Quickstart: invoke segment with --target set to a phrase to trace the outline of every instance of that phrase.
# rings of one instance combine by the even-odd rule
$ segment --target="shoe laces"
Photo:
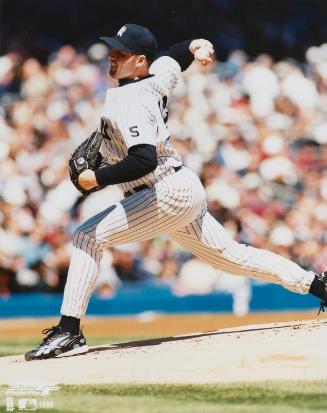
[[[45,328],[47,329],[42,330],[42,334],[44,334],[47,336],[43,339],[42,343],[44,343],[48,341],[52,337],[61,333],[61,329],[59,325],[49,328]]]

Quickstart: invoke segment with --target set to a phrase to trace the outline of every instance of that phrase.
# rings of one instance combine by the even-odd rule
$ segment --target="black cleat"
[[[325,311],[324,307],[327,306],[327,271],[324,272],[320,274],[316,274],[314,279],[310,287],[309,293],[321,299],[320,308],[318,314],[319,315],[321,311]]]
[[[30,351],[25,354],[25,361],[34,360],[39,360],[53,358],[64,357],[79,354],[85,353],[89,350],[82,332],[76,335],[66,331],[63,331],[60,326],[55,326],[50,329],[46,329],[41,332],[46,335],[46,336],[40,345],[35,349]]]

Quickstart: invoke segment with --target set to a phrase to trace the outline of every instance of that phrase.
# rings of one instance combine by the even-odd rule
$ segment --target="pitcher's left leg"
[[[272,252],[238,243],[232,239],[230,235],[219,222],[212,217],[207,211],[203,216],[199,217],[193,222],[181,230],[176,231],[171,235],[175,240],[188,249],[196,256],[200,259],[210,264],[214,267],[235,275],[247,276],[268,282],[280,284],[289,290],[300,293],[308,293],[315,275],[312,271],[307,271],[303,269],[295,263],[287,259]]]

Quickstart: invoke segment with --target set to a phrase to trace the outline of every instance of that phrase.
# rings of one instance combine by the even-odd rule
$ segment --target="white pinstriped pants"
[[[240,244],[233,240],[223,226],[208,213],[205,197],[205,192],[197,176],[184,166],[180,171],[166,176],[152,188],[146,189],[116,203],[87,221],[78,228],[74,236],[74,248],[70,264],[61,310],[62,314],[79,318],[85,315],[86,309],[96,281],[98,266],[104,247],[120,244],[151,239],[161,234],[169,235],[200,259],[223,271],[238,275],[248,276],[262,280],[283,285],[287,289],[300,293],[307,293],[314,277],[314,273],[303,269],[296,264],[274,253]]]

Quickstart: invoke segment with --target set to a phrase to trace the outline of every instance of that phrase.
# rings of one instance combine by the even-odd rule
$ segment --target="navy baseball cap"
[[[130,52],[141,55],[142,54],[151,60],[154,58],[157,51],[157,43],[155,38],[151,31],[147,28],[143,26],[135,24],[125,24],[117,33],[114,37],[101,37],[101,39],[108,45],[110,50],[117,49],[126,52]]]

